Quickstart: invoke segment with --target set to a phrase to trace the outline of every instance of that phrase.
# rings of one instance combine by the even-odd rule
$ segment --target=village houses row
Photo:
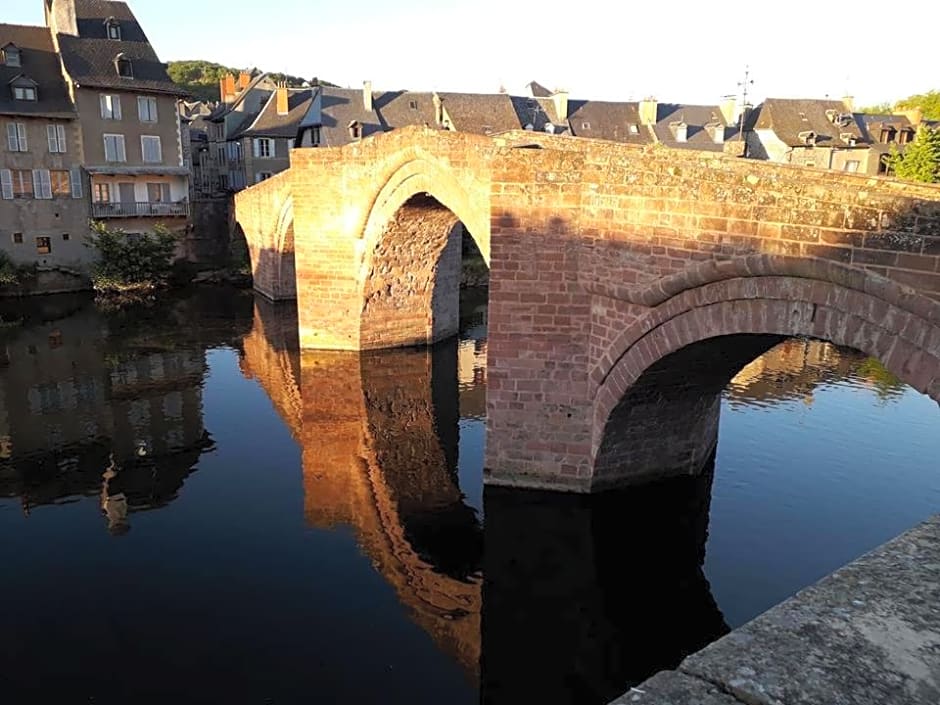
[[[550,91],[533,81],[523,95],[373,90],[369,81],[359,90],[322,84],[292,89],[259,71],[221,79],[219,102],[188,102],[185,90],[173,83],[127,3],[108,0],[43,0],[45,26],[0,25],[0,120],[6,141],[0,172],[0,249],[16,262],[83,272],[94,253],[84,244],[91,218],[133,233],[151,230],[157,222],[179,231],[189,226],[194,209],[288,169],[292,148],[343,146],[382,132],[411,125],[489,135],[521,129],[574,137],[718,152],[807,166],[872,174],[885,173],[884,154],[911,141],[922,119],[916,110],[894,115],[855,114],[850,100],[769,99],[752,110],[730,98],[714,105],[683,105],[655,101],[617,102],[572,99],[566,91]]]

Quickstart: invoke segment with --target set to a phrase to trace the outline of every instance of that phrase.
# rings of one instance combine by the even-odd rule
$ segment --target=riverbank
[[[877,703],[881,705],[936,705],[940,698],[940,514],[849,564],[686,659],[674,671],[663,671],[615,700],[611,705],[817,705],[821,703]]]

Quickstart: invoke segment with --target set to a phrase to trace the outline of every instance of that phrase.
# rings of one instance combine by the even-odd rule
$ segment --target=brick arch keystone
[[[823,262],[812,266],[778,257],[738,263],[737,273],[752,272],[751,276],[719,276],[706,283],[677,288],[678,293],[666,299],[614,341],[591,375],[597,386],[593,396],[592,463],[596,459],[609,417],[626,392],[658,360],[691,344],[718,337],[745,334],[813,337],[858,350],[879,360],[901,380],[940,403],[940,303],[879,276]],[[720,270],[723,275],[734,269],[728,265]]]

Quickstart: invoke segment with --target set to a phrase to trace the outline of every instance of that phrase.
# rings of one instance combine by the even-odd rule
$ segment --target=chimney
[[[363,82],[363,106],[365,111],[370,112],[373,110],[373,104],[372,83],[369,79]]]
[[[737,120],[736,102],[737,104],[736,97],[730,96],[723,99],[719,106],[720,112],[726,125],[735,125]]]
[[[287,115],[289,111],[288,94],[288,90],[285,82],[280,82],[276,89],[276,106],[278,115]]]
[[[841,99],[846,108],[846,112],[853,113],[855,112],[855,107],[854,96],[845,96]]]
[[[569,95],[568,91],[559,89],[553,93],[552,98],[556,115],[556,121],[560,123],[568,121],[568,103]]]
[[[443,127],[444,118],[442,101],[437,92],[434,92],[432,96],[432,101],[434,106],[436,126],[439,128]]]
[[[914,109],[896,110],[895,109],[894,114],[906,117],[915,129],[919,127],[923,120],[923,110],[919,107],[912,108]]]
[[[238,82],[237,86],[239,90],[243,90],[248,87],[251,81],[251,75],[245,71],[241,71],[238,78]]]
[[[650,126],[655,125],[657,121],[658,104],[656,98],[652,97],[649,97],[640,101],[638,109],[640,120],[643,125]]]
[[[231,73],[220,79],[220,97],[223,102],[228,103],[235,99],[235,77]]]

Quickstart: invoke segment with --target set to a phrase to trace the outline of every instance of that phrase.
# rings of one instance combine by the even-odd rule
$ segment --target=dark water
[[[77,297],[60,297],[5,305],[0,320],[20,322],[0,330],[0,703],[16,703],[603,702],[940,509],[940,417],[937,406],[853,352],[810,341],[787,341],[741,372],[725,392],[718,450],[710,469],[701,475],[589,498],[482,488],[485,395],[485,301],[468,294],[461,339],[424,350],[358,354],[297,353],[293,312],[255,301],[249,293],[207,290],[144,310],[110,314]]]

